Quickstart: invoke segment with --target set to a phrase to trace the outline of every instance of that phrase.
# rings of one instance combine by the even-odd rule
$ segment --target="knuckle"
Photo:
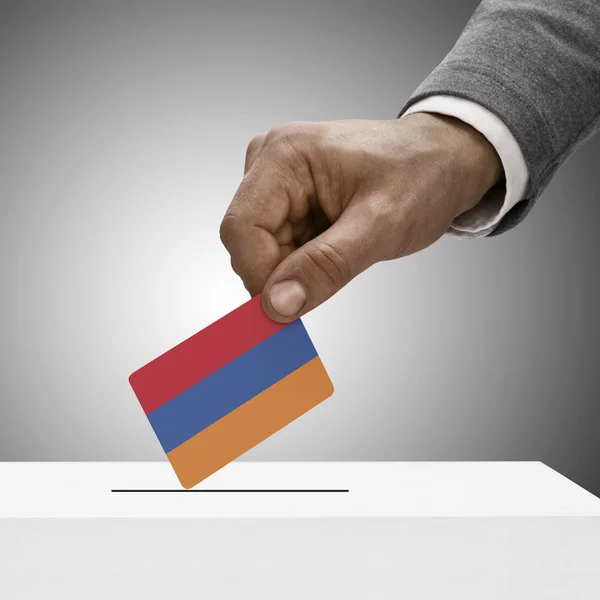
[[[308,124],[301,122],[289,122],[284,124],[276,126],[267,133],[264,139],[265,145],[271,148],[275,148],[278,153],[287,151],[292,152],[296,152],[299,147],[303,145],[307,137],[309,129]]]
[[[264,145],[265,157],[273,164],[283,169],[284,173],[290,170],[296,173],[306,162],[306,153],[308,146],[305,134],[301,126],[294,123],[289,123],[275,127],[266,134]]]
[[[307,247],[305,255],[309,264],[307,265],[312,270],[316,267],[318,273],[322,274],[334,287],[341,287],[351,279],[352,273],[349,262],[343,252],[342,252],[329,242],[317,241]]]
[[[254,158],[262,146],[267,135],[263,133],[256,136],[250,141],[247,147],[246,154],[246,161],[247,163]]]
[[[220,239],[223,245],[227,248],[231,245],[231,243],[236,236],[239,229],[239,221],[238,217],[231,213],[227,213],[224,217],[221,223],[219,231]]]
[[[265,143],[270,146],[277,144],[289,137],[289,131],[287,128],[287,123],[282,125],[278,125],[270,129],[266,134],[265,139]]]
[[[298,134],[301,128],[301,124],[297,122],[289,122],[275,126],[266,133],[266,141],[270,143],[283,141],[287,141],[294,137]]]

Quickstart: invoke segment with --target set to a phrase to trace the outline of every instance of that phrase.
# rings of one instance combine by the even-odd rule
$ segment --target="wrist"
[[[453,207],[455,217],[475,207],[489,190],[504,179],[504,173],[502,163],[493,145],[480,132],[470,125],[456,118],[440,114],[423,112],[410,114],[406,118],[418,118],[422,127],[426,129],[426,138],[433,141],[434,145],[439,146],[440,163],[449,172],[449,185],[458,187],[450,196],[455,199]]]

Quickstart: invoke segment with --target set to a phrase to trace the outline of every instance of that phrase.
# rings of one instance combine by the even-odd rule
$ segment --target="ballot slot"
[[[192,489],[188,490],[184,489],[111,489],[111,493],[349,493],[350,489]]]

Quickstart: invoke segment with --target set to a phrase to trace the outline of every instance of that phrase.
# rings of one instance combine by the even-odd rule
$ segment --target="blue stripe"
[[[215,422],[316,357],[317,353],[301,321],[298,319],[207,377],[148,414],[148,418],[165,452],[169,452]]]

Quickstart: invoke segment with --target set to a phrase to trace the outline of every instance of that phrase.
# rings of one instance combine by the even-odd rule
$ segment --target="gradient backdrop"
[[[127,382],[132,371],[248,299],[232,271],[218,235],[219,222],[241,178],[246,144],[255,135],[283,121],[394,117],[413,90],[449,50],[478,2],[473,1],[423,0],[316,1],[108,2],[2,0],[0,16],[0,460],[153,460],[165,457]],[[589,143],[562,169],[526,222],[499,238],[469,242],[446,238],[419,255],[373,268],[304,320],[337,389],[334,397],[245,456],[255,460],[541,460],[600,496],[600,415],[598,225],[600,218],[600,138]]]

